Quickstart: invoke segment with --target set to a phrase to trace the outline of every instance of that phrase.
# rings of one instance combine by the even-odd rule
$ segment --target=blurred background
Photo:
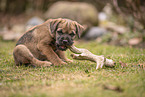
[[[42,23],[48,19],[53,18],[68,18],[76,21],[85,27],[85,31],[83,32],[81,36],[81,40],[86,41],[94,41],[97,43],[114,45],[125,46],[131,46],[136,47],[145,48],[145,0],[0,0],[0,41],[14,41],[18,40],[21,35],[31,27]]]

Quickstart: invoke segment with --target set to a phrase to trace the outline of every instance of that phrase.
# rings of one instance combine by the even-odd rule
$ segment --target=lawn
[[[119,47],[107,45],[98,44],[94,42],[82,43],[76,43],[76,47],[81,48],[85,48],[95,54],[100,55],[104,55],[105,57],[113,59],[116,63],[116,66],[112,68],[106,67],[101,68],[103,69],[96,70],[96,64],[89,61],[82,61],[74,60],[74,62],[63,66],[57,67],[53,67],[55,66],[45,68],[35,67],[37,68],[21,66],[18,67],[14,65],[14,60],[12,55],[13,49],[15,45],[15,42],[7,42],[0,40],[0,97],[24,97],[28,96],[39,97],[76,97],[145,97],[145,70],[142,65],[145,65],[145,49],[134,48],[128,47]],[[67,51],[66,54],[70,58],[71,51]],[[126,64],[126,66],[122,67],[121,64]]]

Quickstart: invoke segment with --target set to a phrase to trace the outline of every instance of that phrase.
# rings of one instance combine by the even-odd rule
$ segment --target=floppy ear
[[[63,19],[60,18],[56,19],[52,19],[50,23],[50,29],[52,35],[55,31],[56,31],[59,24],[62,20]]]
[[[76,22],[75,21],[76,33],[78,37],[79,38],[80,38],[83,31],[84,31],[84,27],[78,23]]]

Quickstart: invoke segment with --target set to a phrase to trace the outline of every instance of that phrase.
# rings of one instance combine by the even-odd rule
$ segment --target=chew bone
[[[106,66],[113,67],[115,65],[112,59],[108,59],[103,56],[100,56],[92,54],[91,52],[86,49],[78,48],[77,48],[73,45],[69,47],[70,51],[73,51],[71,52],[76,53],[71,55],[71,56],[73,59],[84,60],[89,60],[93,62],[96,62],[97,64],[96,69],[101,68],[102,68],[104,64]]]

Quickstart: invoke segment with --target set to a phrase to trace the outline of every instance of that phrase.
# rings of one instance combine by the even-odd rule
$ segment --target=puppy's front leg
[[[66,64],[67,63],[63,62],[53,50],[51,46],[47,43],[47,45],[45,42],[41,41],[37,46],[40,51],[45,55],[50,62],[57,66],[60,65]],[[45,40],[44,39],[44,41],[45,41]]]
[[[64,51],[58,51],[57,53],[60,58],[65,61],[69,63],[72,63],[74,61],[69,59],[66,57],[66,56]]]

